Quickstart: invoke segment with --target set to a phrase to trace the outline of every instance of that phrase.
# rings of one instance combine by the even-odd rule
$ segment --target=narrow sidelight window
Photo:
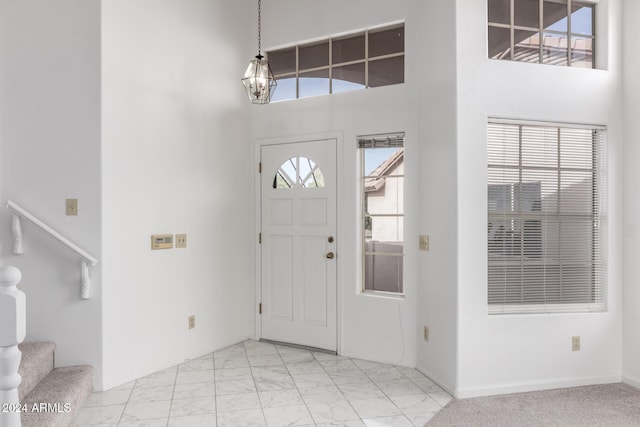
[[[363,136],[358,137],[358,143],[361,159],[361,199],[363,290],[403,294],[404,221],[404,133]]]

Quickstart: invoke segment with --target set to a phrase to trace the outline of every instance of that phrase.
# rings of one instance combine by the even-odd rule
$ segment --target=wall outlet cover
[[[572,351],[580,351],[580,336],[573,336],[572,339]]]
[[[420,235],[419,238],[419,250],[424,251],[428,251],[429,249],[429,236],[425,235]]]
[[[66,199],[65,203],[66,209],[66,215],[69,216],[77,216],[78,214],[78,199]]]

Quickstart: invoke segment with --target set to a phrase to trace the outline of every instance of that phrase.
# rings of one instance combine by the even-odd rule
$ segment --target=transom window
[[[404,133],[395,134],[366,136],[357,137],[361,156],[361,202],[362,228],[363,290],[403,294],[404,218]]]
[[[487,238],[488,264],[488,294],[489,314],[601,311],[605,310],[603,238],[604,160],[604,130],[596,127],[574,127],[570,125],[528,124],[496,120],[488,123],[488,185],[487,192],[488,214]]]
[[[587,68],[595,68],[594,52],[595,34],[594,27],[595,4],[572,0],[488,0],[488,58]]]
[[[267,52],[267,57],[278,84],[271,101],[278,101],[344,92],[368,88],[404,83],[404,23],[305,44]]]

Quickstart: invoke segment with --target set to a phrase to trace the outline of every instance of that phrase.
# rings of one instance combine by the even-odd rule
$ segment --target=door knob
[[[333,259],[335,256],[333,252],[330,252],[326,254],[326,258],[329,259]]]

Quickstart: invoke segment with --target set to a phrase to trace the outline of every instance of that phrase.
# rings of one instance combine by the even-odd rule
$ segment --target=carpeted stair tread
[[[85,402],[92,389],[92,381],[93,369],[89,366],[73,366],[56,368],[39,383],[21,402],[26,410],[22,412],[22,427],[56,427],[69,426]]]
[[[30,343],[23,343],[18,346],[22,354],[19,370],[19,374],[23,377],[19,388],[19,396],[20,402],[32,391],[40,381],[48,375],[54,369],[54,352],[56,347],[54,343],[48,342],[34,342]]]

